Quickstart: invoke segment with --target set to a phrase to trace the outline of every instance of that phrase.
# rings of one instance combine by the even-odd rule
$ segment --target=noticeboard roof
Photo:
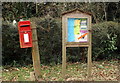
[[[92,13],[81,10],[77,8],[69,11],[67,11],[61,14],[64,15],[70,13],[74,13],[76,11],[87,14],[88,15],[92,15]]]

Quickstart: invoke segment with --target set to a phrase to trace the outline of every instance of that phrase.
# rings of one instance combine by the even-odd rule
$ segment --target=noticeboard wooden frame
[[[91,75],[92,60],[91,57],[92,56],[91,52],[92,46],[91,41],[92,43],[91,38],[92,38],[91,31],[91,16],[93,15],[87,12],[82,11],[78,9],[75,9],[71,11],[68,11],[62,14],[62,68],[63,78],[65,76],[66,70],[66,48],[69,47],[88,47],[88,57],[87,61],[88,65],[87,72],[88,70],[88,77],[92,76]],[[83,43],[84,42],[67,42],[68,34],[68,18],[87,18],[87,22],[88,22],[87,26],[88,30],[88,38],[87,36],[88,40],[87,38],[88,41]]]

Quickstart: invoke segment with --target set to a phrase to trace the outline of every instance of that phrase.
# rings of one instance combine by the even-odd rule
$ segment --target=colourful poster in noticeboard
[[[87,21],[87,18],[68,18],[68,36],[67,41],[70,42],[87,42],[88,40],[87,36],[88,37]]]

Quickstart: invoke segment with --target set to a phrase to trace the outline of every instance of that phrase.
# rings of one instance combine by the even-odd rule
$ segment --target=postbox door
[[[20,34],[21,46],[20,44],[21,48],[33,47],[32,46],[32,35],[30,31],[26,32],[28,31],[24,32],[20,32]]]

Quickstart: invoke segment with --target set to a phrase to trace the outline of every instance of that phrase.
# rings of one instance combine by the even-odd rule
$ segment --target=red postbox
[[[19,22],[18,23],[19,37],[20,42],[20,46],[21,48],[25,48],[32,47],[32,32],[30,24],[30,21],[21,21]]]

